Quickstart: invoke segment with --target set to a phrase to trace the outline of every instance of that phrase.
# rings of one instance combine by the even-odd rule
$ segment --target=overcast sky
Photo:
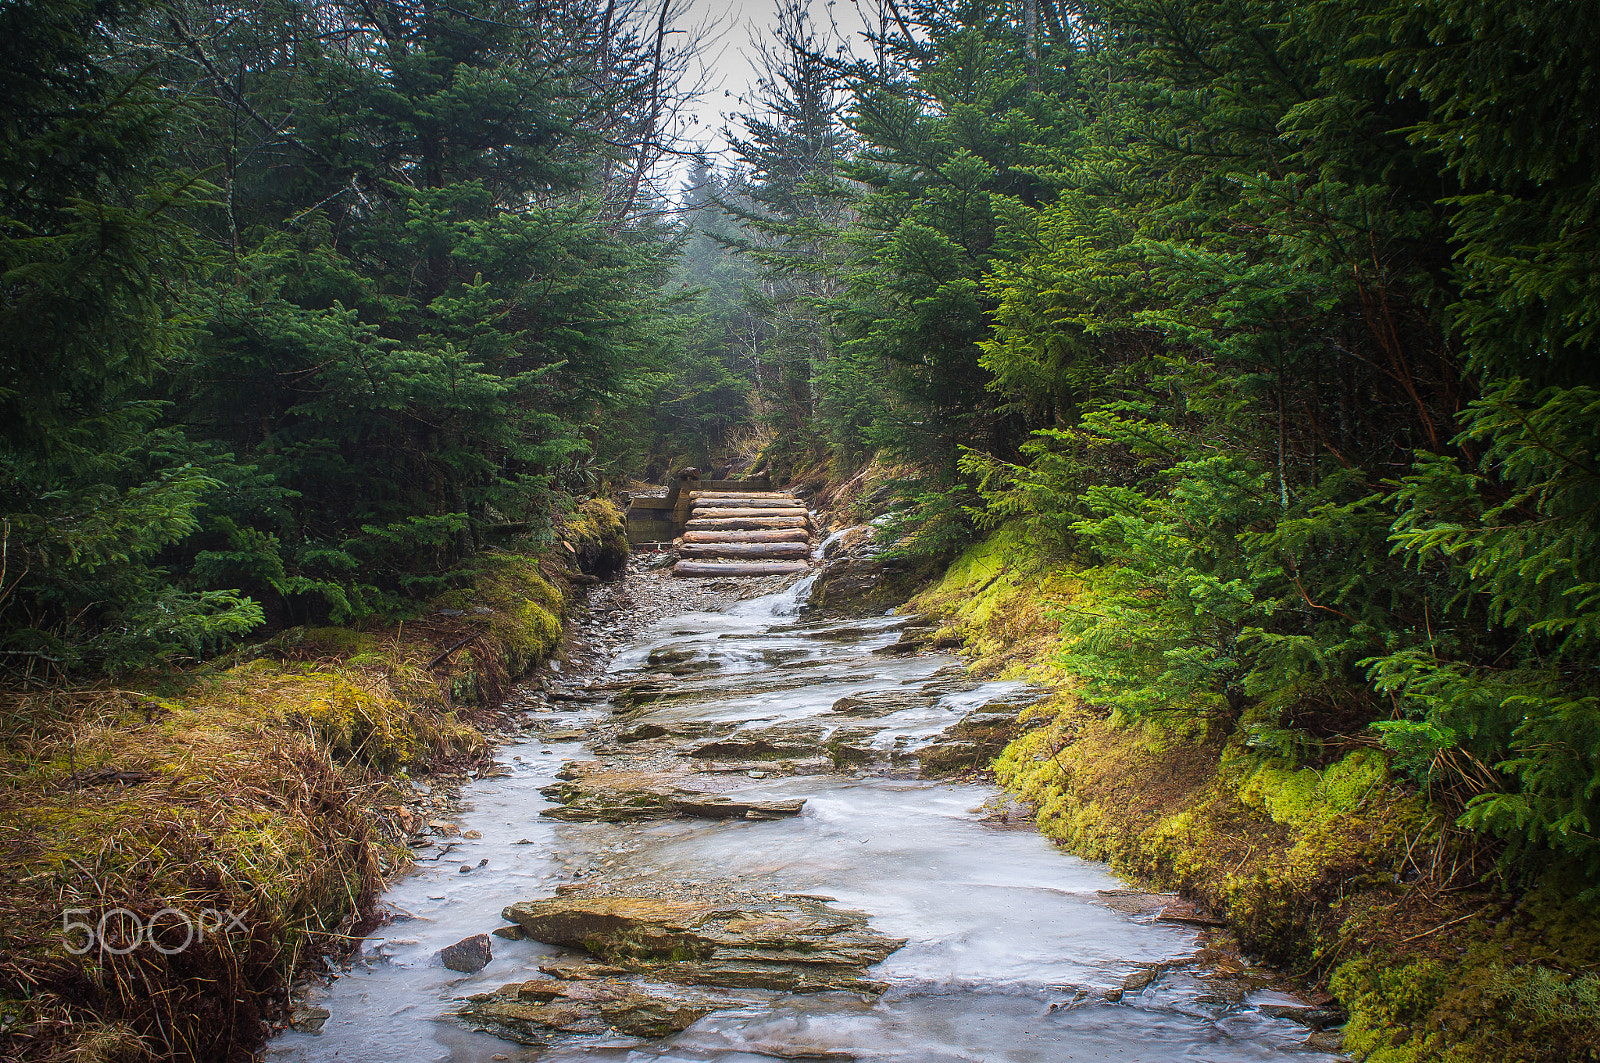
[[[777,0],[692,0],[686,24],[691,25],[711,18],[719,21],[719,37],[706,56],[709,89],[694,112],[698,122],[692,136],[714,153],[726,146],[719,133],[728,122],[724,115],[739,109],[738,100],[750,91],[759,75],[754,63],[757,58],[751,35],[767,34],[776,23]],[[856,54],[866,54],[861,35],[864,25],[860,14],[849,0],[811,0],[811,15],[818,28],[826,26],[830,18],[836,27],[836,38],[847,42]],[[870,11],[869,0],[862,7]]]

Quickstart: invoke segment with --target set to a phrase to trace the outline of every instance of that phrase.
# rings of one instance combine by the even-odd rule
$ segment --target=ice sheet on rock
[[[269,1058],[300,1061],[489,1061],[495,1056],[556,1061],[769,1063],[776,1058],[992,1063],[1321,1062],[1334,1058],[1306,1048],[1307,1027],[1257,1008],[1266,997],[1241,984],[1227,988],[1194,965],[1195,930],[1153,921],[1141,905],[1113,905],[1102,892],[1124,887],[1105,867],[1066,856],[1038,834],[988,823],[979,808],[996,796],[992,787],[870,776],[729,771],[726,794],[736,800],[805,801],[801,815],[769,821],[673,818],[632,823],[562,822],[540,815],[563,763],[593,758],[579,743],[530,738],[497,754],[513,773],[471,785],[459,828],[481,832],[394,885],[385,902],[410,916],[380,930],[386,941],[310,1002],[331,1012],[320,1034],[288,1033],[268,1047]],[[813,895],[869,916],[872,931],[909,942],[867,973],[888,987],[880,998],[853,992],[790,993],[747,988],[680,1032],[653,1039],[608,1033],[562,1035],[528,1056],[525,1049],[449,1021],[462,998],[541,978],[562,950],[535,942],[494,940],[494,961],[466,977],[428,963],[438,948],[499,926],[502,908],[596,881],[640,895],[673,896],[717,889]],[[672,696],[618,710],[622,727],[656,726],[723,738],[783,727],[819,742],[843,729],[862,728],[877,750],[914,745],[983,705],[1018,696],[1016,685],[967,682],[946,654],[886,658],[870,652],[897,639],[903,618],[808,625],[799,613],[813,576],[775,595],[664,620],[621,649],[605,674],[607,696],[675,665],[691,665],[656,688]],[[556,733],[607,710],[603,704],[560,704],[544,721]],[[841,698],[863,701],[836,713]]]

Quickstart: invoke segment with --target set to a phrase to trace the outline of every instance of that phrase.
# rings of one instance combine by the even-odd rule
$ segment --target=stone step
[[[738,562],[680,561],[674,567],[674,574],[687,577],[750,577],[804,573],[810,569],[806,561],[750,561]]]

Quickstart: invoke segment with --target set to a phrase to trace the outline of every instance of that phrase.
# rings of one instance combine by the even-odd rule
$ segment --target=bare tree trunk
[[[1040,70],[1038,37],[1039,33],[1038,0],[1024,0],[1024,24],[1026,48],[1029,61],[1029,90],[1036,95],[1040,90]]]

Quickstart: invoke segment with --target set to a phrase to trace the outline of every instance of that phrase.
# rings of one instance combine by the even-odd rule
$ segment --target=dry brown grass
[[[489,748],[478,726],[498,719],[497,699],[516,671],[551,651],[550,588],[530,563],[499,565],[481,581],[481,592],[458,593],[469,608],[390,628],[296,630],[256,648],[251,659],[163,680],[163,694],[107,684],[64,690],[0,692],[0,1059],[245,1060],[282,1016],[294,974],[317,956],[340,952],[371,918],[383,879],[406,866],[402,830],[387,817],[403,806],[394,773],[466,769],[485,762]],[[152,929],[151,940],[122,955],[102,947],[74,956],[63,932],[63,913],[76,908],[91,925],[118,908]],[[193,921],[207,910],[238,913],[202,940],[190,940]],[[547,599],[530,612],[530,592]],[[130,917],[117,915],[108,928],[125,926]]]

